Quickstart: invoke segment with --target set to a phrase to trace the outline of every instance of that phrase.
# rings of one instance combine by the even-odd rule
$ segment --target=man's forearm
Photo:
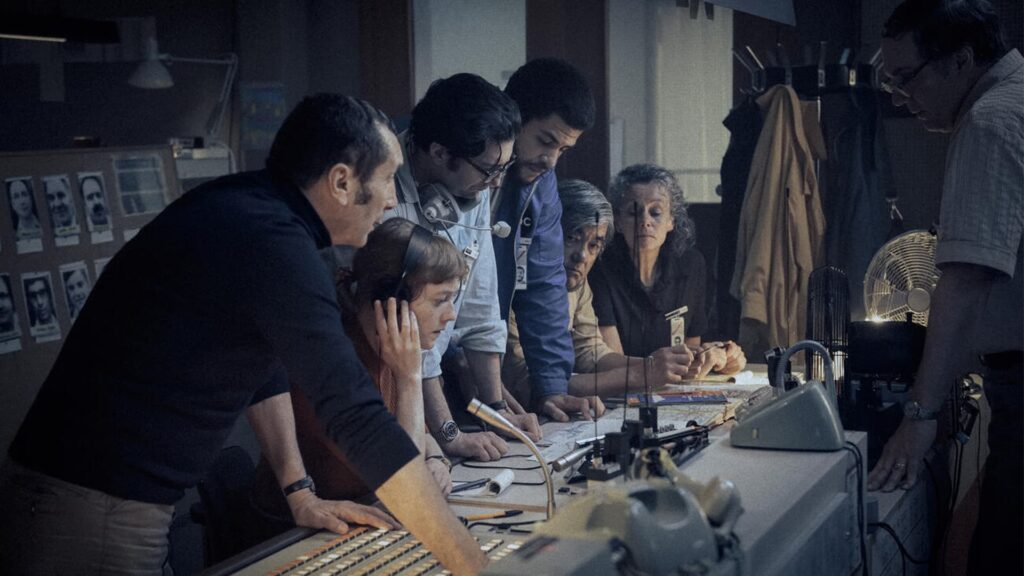
[[[423,459],[416,458],[402,467],[376,490],[376,494],[394,516],[418,539],[454,574],[475,574],[480,572],[487,562],[476,541],[454,515],[438,490],[427,490],[423,488],[436,484]]]
[[[627,370],[626,366],[622,366],[594,373],[585,373],[575,374],[570,378],[568,391],[571,396],[584,396],[597,395],[603,398],[614,396],[622,396],[626,391],[626,380]],[[629,390],[636,393],[644,387],[642,381],[634,377],[636,371],[631,371],[629,382]],[[641,364],[642,360],[636,359],[637,364]]]
[[[485,352],[463,349],[476,392],[476,398],[487,404],[493,403],[502,399],[502,391],[500,355],[494,352]]]
[[[928,410],[936,410],[942,405],[955,378],[967,369],[971,346],[969,336],[979,310],[983,309],[995,279],[994,273],[982,267],[970,265],[951,265],[944,270],[933,295],[929,316],[929,322],[922,359],[910,396]]]
[[[436,433],[444,422],[452,419],[450,410],[443,392],[441,378],[439,377],[423,379],[423,386],[424,408],[428,428],[431,433]]]
[[[305,477],[306,473],[297,441],[294,416],[290,393],[283,393],[268,398],[247,408],[247,416],[263,453],[278,480],[280,486],[286,486]]]

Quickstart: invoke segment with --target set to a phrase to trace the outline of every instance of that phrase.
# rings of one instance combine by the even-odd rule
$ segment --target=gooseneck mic
[[[547,463],[542,456],[536,446],[526,435],[493,409],[474,398],[470,401],[467,411],[488,424],[502,430],[525,444],[537,459],[544,477],[547,493],[546,519],[550,520],[554,513],[554,496],[553,485]]]

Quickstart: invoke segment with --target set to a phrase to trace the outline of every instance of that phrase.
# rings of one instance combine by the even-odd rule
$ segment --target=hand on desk
[[[442,495],[446,497],[450,494],[453,488],[450,471],[446,462],[436,458],[429,458],[425,461],[429,471],[440,487]]]
[[[694,355],[686,345],[679,345],[670,347],[664,347],[655,351],[649,356],[648,363],[651,371],[646,375],[656,382],[680,382],[687,374],[694,360]],[[638,372],[634,372],[638,378],[644,378],[642,363]]]
[[[691,349],[695,359],[690,364],[686,378],[699,380],[707,376],[711,372],[729,375],[739,372],[746,366],[746,359],[741,347],[731,341],[725,342],[710,342]]]
[[[503,383],[502,388],[502,397],[506,402],[509,408],[498,412],[502,415],[534,441],[540,440],[543,436],[536,414],[527,412],[511,393],[507,389]]]
[[[462,457],[482,461],[498,460],[509,450],[506,442],[493,432],[484,432],[474,433],[460,432],[453,440],[443,446],[444,452],[450,456]]]
[[[925,455],[932,445],[936,436],[937,420],[914,420],[904,419],[897,430],[885,445],[882,455],[868,477],[867,489],[889,492],[898,486],[903,489],[908,489],[913,486],[921,469]]]
[[[532,413],[514,413],[511,409],[498,411],[500,415],[506,418],[509,422],[522,431],[532,440],[536,442],[542,438],[542,432],[536,415]]]
[[[579,412],[583,420],[591,420],[604,414],[606,408],[598,396],[577,397],[566,394],[563,395],[552,395],[544,398],[542,404],[542,411],[553,420],[560,422],[566,422],[570,420],[569,414]]]
[[[358,524],[387,529],[395,529],[401,526],[392,516],[377,508],[348,501],[323,500],[308,490],[300,490],[289,495],[287,499],[295,523],[299,526],[330,530],[340,534],[347,533],[350,524]]]

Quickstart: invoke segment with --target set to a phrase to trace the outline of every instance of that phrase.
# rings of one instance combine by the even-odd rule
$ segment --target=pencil
[[[511,517],[519,515],[524,512],[521,510],[507,510],[503,511],[466,516],[465,518],[466,522],[473,522],[485,520]]]

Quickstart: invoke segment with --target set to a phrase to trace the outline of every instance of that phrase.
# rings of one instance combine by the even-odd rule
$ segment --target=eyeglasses
[[[929,59],[923,62],[919,65],[908,75],[904,76],[898,80],[894,78],[880,83],[880,88],[884,91],[890,94],[899,93],[902,95],[909,96],[909,94],[906,90],[906,86],[910,84],[919,74],[933,60]]]
[[[483,183],[490,183],[507,172],[517,159],[517,156],[514,152],[507,163],[489,169],[485,169],[477,164],[470,158],[463,158],[466,162],[480,173],[483,177]]]

